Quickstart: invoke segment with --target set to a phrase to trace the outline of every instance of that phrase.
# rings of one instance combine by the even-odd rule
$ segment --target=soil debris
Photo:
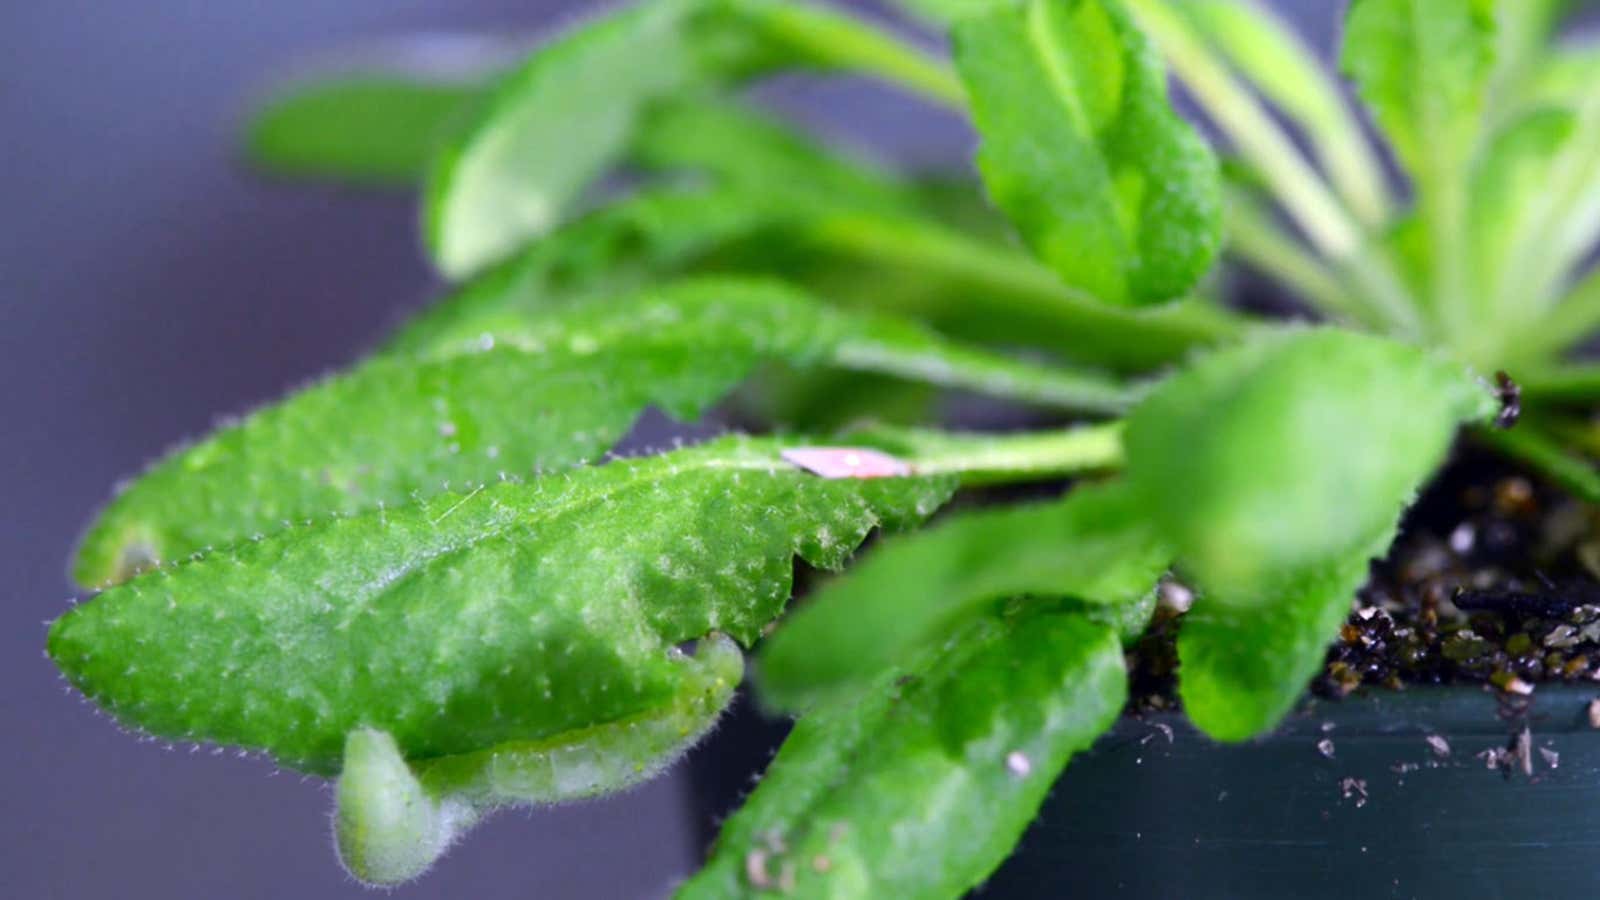
[[[1020,778],[1025,777],[1031,773],[1032,769],[1031,762],[1027,755],[1019,751],[1012,751],[1005,757],[1005,764],[1008,771],[1014,776]]]
[[[1339,782],[1342,798],[1346,800],[1353,800],[1356,807],[1363,808],[1369,800],[1367,780],[1353,777],[1346,777]]]
[[[1502,430],[1511,428],[1519,421],[1521,414],[1522,389],[1511,377],[1508,373],[1502,370],[1496,372],[1494,376],[1497,398],[1501,407],[1495,418],[1495,426]]]
[[[1160,583],[1157,596],[1160,607],[1180,615],[1187,612],[1191,608],[1194,601],[1194,595],[1191,589],[1176,581],[1169,578]]]
[[[753,886],[759,889],[766,889],[775,885],[768,871],[768,855],[766,851],[759,849],[752,849],[746,855],[744,862],[745,873],[747,881]]]
[[[1525,727],[1513,737],[1511,751],[1514,761],[1521,769],[1525,776],[1530,776],[1534,773],[1531,732]]]
[[[1509,749],[1502,747],[1491,747],[1477,754],[1476,757],[1485,761],[1486,768],[1492,770],[1500,770],[1508,775],[1511,768],[1512,753]]]
[[[1541,682],[1600,681],[1600,509],[1584,505],[1493,458],[1468,451],[1451,464],[1408,513],[1390,556],[1376,563],[1310,690],[1322,698],[1339,699],[1359,689],[1403,689],[1409,685],[1472,683],[1494,685],[1503,700],[1505,718],[1515,721]],[[1133,712],[1178,709],[1176,637],[1182,622],[1181,604],[1161,603],[1148,630],[1129,653]],[[1600,701],[1590,711],[1591,724],[1600,729]]]
[[[1153,730],[1141,738],[1139,742],[1142,745],[1147,744],[1159,737],[1163,737],[1170,746],[1175,740],[1175,733],[1173,728],[1168,724],[1156,722],[1158,723],[1149,723]]]

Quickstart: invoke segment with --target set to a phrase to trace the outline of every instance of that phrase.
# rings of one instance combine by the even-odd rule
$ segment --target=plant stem
[[[1315,52],[1274,10],[1256,0],[1215,0],[1211,2],[1174,4],[1185,9],[1184,20],[1195,40],[1210,41],[1251,87],[1269,100],[1303,132],[1314,154],[1328,174],[1330,183],[1356,217],[1368,228],[1382,228],[1388,221],[1393,205],[1383,166],[1334,77]]]
[[[1240,191],[1231,191],[1229,198],[1229,250],[1245,262],[1288,286],[1318,311],[1331,318],[1373,326],[1381,324],[1382,316],[1376,316],[1361,303],[1358,296],[1346,290],[1337,277],[1273,221],[1269,213]]]
[[[1572,289],[1553,311],[1523,336],[1523,347],[1511,346],[1508,351],[1523,359],[1536,359],[1560,354],[1591,335],[1600,325],[1600,267],[1597,267]]]
[[[1389,329],[1404,337],[1423,337],[1424,327],[1411,293],[1400,280],[1387,255],[1380,250],[1369,245],[1368,252],[1360,252],[1349,258],[1335,261],[1339,272],[1369,301],[1375,313],[1388,323]]]
[[[1524,421],[1510,430],[1481,429],[1477,432],[1481,439],[1502,453],[1528,464],[1577,497],[1588,502],[1600,502],[1600,476],[1591,462],[1570,453],[1553,438]]]
[[[1047,431],[1006,434],[958,433],[919,429],[891,429],[859,433],[874,443],[883,443],[901,455],[917,474],[929,475],[950,474],[959,476],[963,486],[1017,484],[1054,480],[1083,473],[1118,469],[1123,464],[1122,426],[1120,422]]]
[[[1150,310],[1115,307],[1086,296],[1062,283],[1055,274],[1024,254],[969,237],[948,227],[915,220],[860,214],[832,216],[807,229],[801,240],[820,250],[906,270],[975,291],[966,313],[993,311],[1006,319],[1029,324],[1034,344],[1070,353],[1074,345],[1092,339],[1128,349],[1130,356],[1158,363],[1168,361],[1193,347],[1224,342],[1242,336],[1252,323],[1217,307],[1186,301]],[[935,318],[944,310],[919,309],[919,313]]]
[[[1523,373],[1519,376],[1525,397],[1535,400],[1559,403],[1589,403],[1600,399],[1600,364],[1577,364]]]
[[[759,23],[771,39],[801,51],[819,66],[876,76],[956,112],[965,113],[967,108],[966,92],[960,80],[946,63],[896,37],[885,30],[867,24],[854,16],[844,15],[819,6],[783,0],[762,6],[746,14],[759,17]]]
[[[845,342],[832,353],[832,363],[845,368],[900,377],[916,383],[935,384],[979,392],[994,397],[1003,397],[1064,411],[1105,414],[1126,412],[1146,391],[1143,385],[1127,383],[1099,371],[1053,365],[1033,364],[962,347],[918,348],[901,341],[874,341],[870,336]]]

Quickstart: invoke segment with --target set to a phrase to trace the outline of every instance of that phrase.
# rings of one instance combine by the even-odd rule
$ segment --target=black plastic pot
[[[1311,701],[1272,736],[1244,746],[1220,746],[1201,737],[1179,714],[1126,718],[1090,752],[1073,761],[1015,854],[981,892],[994,898],[1123,897],[1150,898],[1560,898],[1589,896],[1600,882],[1600,735],[1589,723],[1588,704],[1600,695],[1600,686],[1541,686],[1524,710],[1514,712],[1483,687],[1464,685],[1364,694],[1339,702]],[[717,818],[736,805],[781,738],[782,730],[744,705],[690,761],[708,844]],[[1526,764],[1516,749],[1524,726],[1528,729]]]

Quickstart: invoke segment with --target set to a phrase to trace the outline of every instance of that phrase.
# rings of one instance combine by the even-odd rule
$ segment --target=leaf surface
[[[692,664],[675,645],[720,632],[748,645],[788,601],[794,555],[822,568],[838,567],[874,526],[899,527],[919,521],[943,503],[955,485],[952,475],[832,480],[811,475],[781,460],[782,442],[734,437],[665,455],[577,470],[304,525],[139,576],[71,610],[52,625],[49,653],[76,686],[125,723],[168,738],[211,741],[267,751],[284,764],[313,772],[336,771],[348,732],[365,727],[388,732],[409,761],[471,753],[510,741],[537,741],[623,719],[670,702]]]
[[[1196,726],[1220,740],[1245,740],[1273,727],[1303,692],[1364,579],[1370,559],[1387,549],[1404,509],[1443,460],[1461,423],[1489,418],[1497,409],[1490,392],[1459,364],[1386,339],[1327,328],[1281,332],[1203,359],[1161,387],[1130,416],[1127,434],[1128,476],[1154,526],[1176,549],[1179,568],[1201,592],[1180,631],[1180,692]]]
[[[1183,619],[1178,640],[1180,668],[1179,692],[1186,714],[1204,733],[1220,741],[1244,741],[1270,731],[1289,713],[1323,663],[1327,647],[1350,612],[1356,592],[1367,580],[1371,559],[1384,553],[1395,534],[1392,525],[1371,544],[1341,559],[1283,574],[1277,587],[1262,596],[1214,594],[1201,597]]]
[[[766,889],[797,897],[861,898],[878,897],[926,898],[957,896],[984,880],[1009,854],[1067,761],[1116,721],[1127,693],[1121,646],[1114,631],[1078,615],[1033,611],[1009,621],[987,616],[964,629],[937,653],[880,679],[862,695],[820,707],[801,718],[746,806],[727,821],[707,867],[679,890],[682,900],[748,896]]]
[[[1550,50],[1550,43],[1564,15],[1573,4],[1572,0],[1497,0],[1494,11],[1496,30],[1493,73],[1490,85],[1490,103],[1497,108],[1507,108],[1525,88],[1528,80],[1534,77]]]

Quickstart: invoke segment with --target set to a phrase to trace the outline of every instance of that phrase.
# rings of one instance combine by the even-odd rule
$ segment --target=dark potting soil
[[[1402,690],[1409,685],[1480,683],[1498,690],[1509,708],[1525,704],[1543,681],[1600,682],[1600,512],[1482,452],[1464,449],[1408,513],[1390,556],[1374,564],[1369,582],[1354,599],[1350,615],[1311,686],[1313,695],[1338,699],[1361,687]],[[1130,710],[1144,712],[1176,709],[1177,656],[1174,644],[1183,614],[1166,604],[1128,656],[1133,687]]]

